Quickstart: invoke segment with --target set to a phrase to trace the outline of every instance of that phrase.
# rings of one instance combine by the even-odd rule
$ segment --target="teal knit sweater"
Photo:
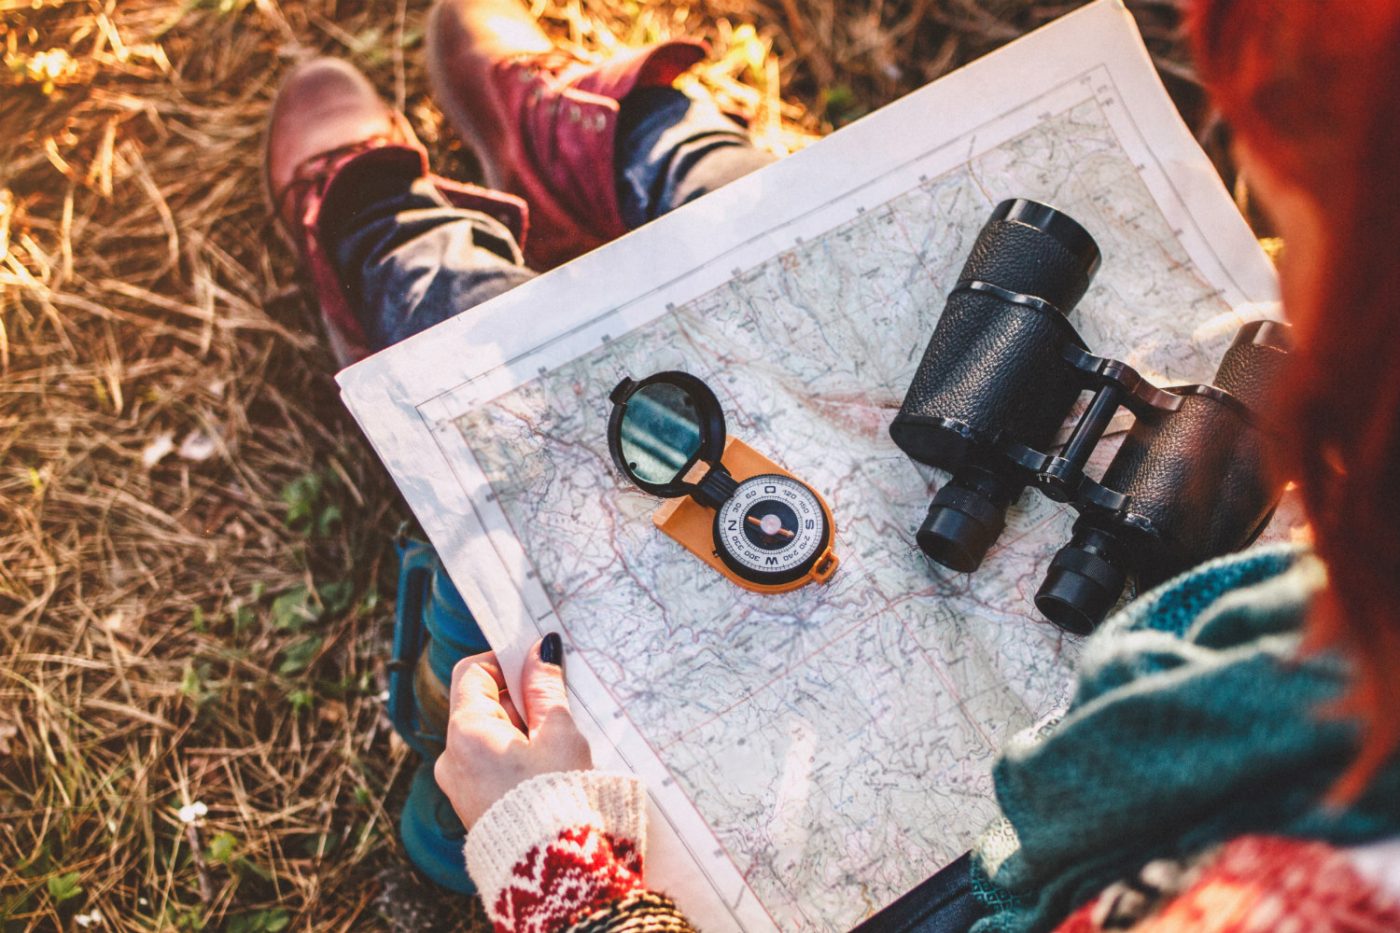
[[[1008,748],[993,773],[1003,819],[987,831],[974,850],[974,891],[994,912],[975,927],[976,933],[1017,933],[1052,929],[1076,907],[1157,857],[1180,858],[1243,833],[1269,833],[1351,844],[1400,833],[1400,761],[1391,761],[1360,800],[1343,809],[1327,809],[1320,800],[1356,754],[1356,725],[1325,715],[1325,709],[1347,686],[1347,665],[1336,654],[1301,654],[1302,624],[1309,602],[1326,581],[1320,561],[1295,546],[1268,546],[1208,563],[1140,598],[1102,627],[1085,645],[1074,699],[1061,721]]]

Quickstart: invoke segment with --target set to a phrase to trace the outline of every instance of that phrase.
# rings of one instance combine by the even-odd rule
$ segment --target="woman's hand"
[[[519,705],[507,694],[504,679],[493,652],[461,659],[453,669],[450,692],[451,704],[445,751],[435,763],[434,776],[465,827],[470,828],[490,806],[518,784],[544,773],[592,769],[590,747],[575,725],[569,709],[562,666],[562,646],[559,634],[552,633],[533,646],[524,664]]]

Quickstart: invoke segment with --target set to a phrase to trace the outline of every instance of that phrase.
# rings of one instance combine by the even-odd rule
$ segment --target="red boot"
[[[525,256],[533,268],[546,269],[575,257],[627,232],[620,216],[615,182],[614,147],[620,100],[637,87],[667,86],[707,54],[703,43],[687,40],[672,41],[624,53],[598,65],[588,65],[555,48],[519,0],[439,0],[429,16],[426,38],[429,73],[435,98],[454,128],[482,160],[488,186],[526,198],[535,228]]]
[[[327,58],[304,63],[288,74],[273,105],[265,140],[265,176],[271,207],[280,230],[306,265],[336,360],[343,367],[368,355],[372,351],[361,323],[347,301],[345,289],[323,247],[319,224],[322,208],[328,199],[354,195],[358,180],[382,174],[428,177],[454,205],[488,214],[503,222],[522,244],[528,223],[524,203],[517,198],[430,175],[426,152],[404,118],[382,101],[368,80],[350,64]]]

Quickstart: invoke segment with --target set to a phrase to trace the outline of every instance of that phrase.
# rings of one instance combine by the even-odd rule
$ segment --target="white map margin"
[[[575,261],[340,372],[343,398],[395,480],[497,652],[514,690],[525,650],[549,628],[551,608],[498,509],[482,507],[490,488],[451,420],[475,402],[496,397],[597,346],[604,335],[624,333],[727,281],[737,267],[749,268],[911,188],[1039,122],[1026,103],[1101,67],[1127,106],[1109,116],[1155,199],[1192,259],[1231,305],[1274,300],[1274,271],[1159,82],[1131,16],[1119,0],[1098,0],[795,154]],[[633,771],[646,779],[654,802],[649,877],[675,897],[704,928],[772,929],[774,925],[699,815],[611,701],[593,672],[575,656],[569,662],[570,689],[599,766]]]

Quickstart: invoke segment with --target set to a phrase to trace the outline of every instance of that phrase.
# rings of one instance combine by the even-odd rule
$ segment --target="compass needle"
[[[731,497],[721,504],[716,514],[715,533],[719,556],[730,569],[746,579],[767,584],[786,582],[807,574],[829,542],[829,528],[825,512],[816,494],[808,487],[788,475],[762,474],[742,481]]]

